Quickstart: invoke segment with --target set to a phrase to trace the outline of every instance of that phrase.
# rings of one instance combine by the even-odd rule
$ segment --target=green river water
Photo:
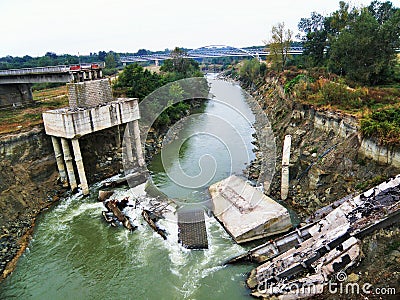
[[[250,265],[222,266],[225,260],[243,252],[251,246],[238,246],[213,217],[206,218],[209,246],[207,250],[187,250],[178,245],[176,224],[165,219],[160,223],[170,234],[166,242],[141,220],[138,229],[131,233],[124,229],[112,227],[103,220],[101,213],[103,206],[96,198],[101,182],[91,186],[91,196],[87,197],[77,194],[61,200],[58,204],[41,215],[38,219],[32,242],[18,263],[16,270],[0,286],[0,299],[251,299],[245,284],[246,275],[254,266]],[[244,92],[238,85],[208,78],[214,99],[206,102],[204,113],[194,115],[182,121],[184,125],[177,140],[185,139],[185,143],[173,142],[165,147],[163,156],[157,155],[149,166],[153,181],[161,191],[185,206],[195,203],[210,206],[207,186],[232,174],[239,174],[254,157],[251,144],[254,118],[244,99]],[[117,191],[118,198],[133,196],[131,190],[121,189]]]

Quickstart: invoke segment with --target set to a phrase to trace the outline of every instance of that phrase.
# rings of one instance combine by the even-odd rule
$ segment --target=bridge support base
[[[58,140],[56,137],[52,136],[52,142],[55,154],[57,165],[58,170],[60,178],[60,180],[64,187],[66,187],[68,186],[68,182],[66,172],[65,170],[63,157],[60,145]]]
[[[68,176],[70,187],[72,191],[76,190],[77,186],[76,179],[73,166],[72,160],[72,156],[71,156],[69,147],[68,140],[64,138],[61,138],[61,142],[62,148],[64,155],[64,159],[66,166]]]
[[[22,83],[24,84],[0,84],[0,108],[11,107],[18,107],[33,103],[33,98],[31,88],[31,84]]]
[[[82,157],[78,138],[71,140],[73,151],[73,156],[71,155],[69,143],[67,139],[61,137],[61,141],[62,151],[61,149],[57,137],[52,136],[52,141],[56,159],[58,169],[61,181],[65,187],[69,185],[66,178],[68,174],[68,179],[71,190],[74,191],[78,188],[74,169],[73,160],[75,160],[77,170],[80,182],[80,186],[84,195],[89,195],[89,190]],[[66,165],[66,171],[64,170]]]
[[[74,153],[75,160],[77,168],[80,181],[80,186],[84,195],[88,195],[89,194],[89,190],[88,186],[85,172],[84,168],[83,161],[79,144],[79,140],[77,139],[72,139],[72,145]]]

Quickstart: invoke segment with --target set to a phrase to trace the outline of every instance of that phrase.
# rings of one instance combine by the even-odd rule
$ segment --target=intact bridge
[[[264,47],[254,47],[245,49],[222,45],[213,45],[211,46],[207,46],[192,50],[188,51],[184,57],[193,59],[197,61],[201,61],[205,59],[214,58],[231,57],[244,58],[248,58],[252,57],[260,60],[270,54],[270,51]],[[164,52],[159,54],[141,55],[125,56],[120,58],[120,61],[125,65],[129,63],[142,62],[154,62],[157,66],[160,61],[171,59],[172,50],[169,52]],[[294,55],[299,55],[303,53],[303,47],[291,47],[288,51],[289,54]]]
[[[88,80],[99,79],[103,77],[102,70],[105,67],[104,62],[99,63],[72,65],[65,65],[31,68],[0,70],[0,108],[13,106],[14,107],[30,103],[33,101],[31,87],[32,83],[57,82],[83,82]],[[193,59],[200,62],[206,59],[226,57],[249,58],[253,57],[260,60],[269,55],[269,51],[262,47],[256,47],[243,49],[222,45],[215,45],[213,46],[207,46],[188,51],[184,57]],[[168,52],[156,53],[148,55],[137,55],[121,57],[120,60],[123,65],[138,62],[154,62],[157,66],[160,61],[172,58],[173,52]],[[303,51],[303,47],[291,47],[287,53],[294,55],[300,55]]]

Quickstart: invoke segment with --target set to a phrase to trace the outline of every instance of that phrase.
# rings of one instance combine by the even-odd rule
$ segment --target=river
[[[102,203],[98,203],[96,198],[101,182],[91,186],[91,196],[87,197],[77,194],[62,200],[38,218],[33,237],[29,247],[19,261],[16,270],[0,286],[0,299],[246,299],[251,297],[245,285],[246,273],[252,269],[252,265],[222,266],[225,260],[246,250],[249,246],[238,246],[213,217],[206,217],[209,246],[207,250],[186,250],[177,243],[176,225],[167,220],[161,221],[171,237],[164,241],[142,221],[137,230],[131,233],[121,228],[110,227],[101,217]],[[244,92],[238,85],[210,78],[212,99],[207,101],[203,113],[190,116],[182,121],[182,129],[176,135],[172,142],[163,148],[163,153],[154,157],[149,167],[153,182],[159,189],[182,205],[197,205],[210,206],[207,186],[232,174],[242,174],[243,170],[254,157],[252,139],[254,118],[245,101]],[[118,197],[132,196],[132,191],[121,189],[117,191]]]

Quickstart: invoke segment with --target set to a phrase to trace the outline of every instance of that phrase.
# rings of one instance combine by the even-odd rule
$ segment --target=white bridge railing
[[[104,68],[104,62],[99,63],[94,63],[71,65],[66,65],[50,66],[42,67],[26,68],[16,69],[0,70],[0,76],[15,76],[26,75],[47,74],[70,73],[89,70],[98,69]]]

